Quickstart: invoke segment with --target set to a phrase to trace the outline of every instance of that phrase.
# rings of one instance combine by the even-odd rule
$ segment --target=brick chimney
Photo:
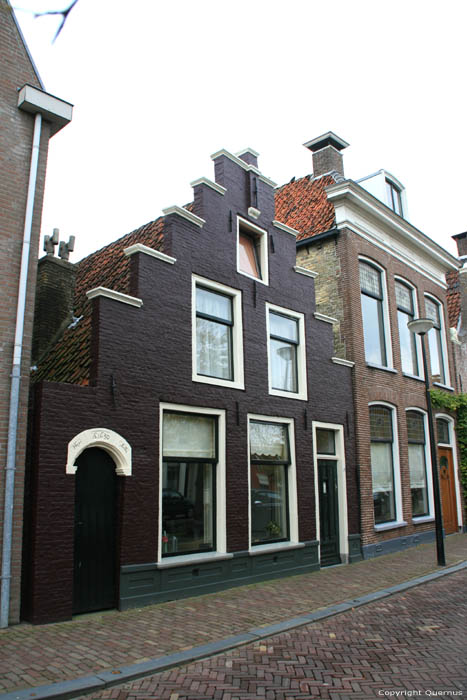
[[[336,172],[344,179],[344,173],[343,158],[341,151],[350,145],[331,131],[303,144],[303,145],[311,151],[313,155],[313,176],[316,177],[332,172]]]
[[[69,252],[66,248],[71,244],[60,243],[60,258],[54,257],[54,248],[58,243],[58,229],[56,234],[54,233],[54,238],[46,236],[44,247],[48,254],[38,261],[35,309],[32,345],[32,365],[36,364],[49,348],[73,320],[73,302],[76,272],[76,266],[67,260]],[[74,247],[72,243],[70,250]]]
[[[463,257],[467,256],[467,232],[462,232],[464,233],[457,234],[451,237],[456,241],[458,252],[458,257],[462,259]]]

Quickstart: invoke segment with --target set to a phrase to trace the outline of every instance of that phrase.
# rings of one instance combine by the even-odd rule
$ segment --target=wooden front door
[[[440,479],[440,487],[444,530],[446,534],[457,532],[458,528],[454,473],[452,449],[445,447],[438,447],[438,455]]]
[[[106,452],[97,448],[91,448],[84,451],[77,460],[75,503],[74,572],[73,608],[74,614],[106,609],[116,607],[116,518],[117,484],[114,461]]]
[[[318,479],[319,499],[320,521],[320,560],[321,566],[326,566],[334,564],[341,563],[339,541],[338,510],[337,465],[336,460],[318,459]]]

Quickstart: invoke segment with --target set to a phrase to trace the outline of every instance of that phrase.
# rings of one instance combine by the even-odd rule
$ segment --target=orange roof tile
[[[276,190],[275,199],[275,219],[299,231],[298,241],[327,231],[333,228],[335,221],[335,213],[333,204],[326,197],[325,188],[336,183],[331,174],[315,179],[311,176],[306,176],[287,184]]]

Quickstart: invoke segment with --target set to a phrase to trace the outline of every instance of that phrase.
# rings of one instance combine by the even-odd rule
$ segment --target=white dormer
[[[385,204],[393,211],[408,221],[408,211],[405,187],[392,175],[388,172],[382,169],[375,173],[355,181],[366,190]]]

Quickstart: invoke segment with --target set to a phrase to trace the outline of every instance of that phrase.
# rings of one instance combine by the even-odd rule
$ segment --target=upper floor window
[[[449,423],[446,419],[439,418],[436,419],[437,437],[437,444],[450,444],[450,436]]]
[[[243,388],[243,362],[241,308],[241,292],[208,280],[193,277],[193,379],[206,382],[239,388]]]
[[[386,179],[386,189],[388,201],[388,206],[396,213],[402,217],[402,205],[401,190],[390,180]]]
[[[364,339],[365,355],[366,361],[372,364],[383,366],[388,366],[386,345],[384,317],[382,272],[374,266],[368,263],[361,261],[359,266]]]
[[[414,319],[414,293],[412,288],[400,281],[396,281],[395,287],[400,345],[402,372],[418,377],[419,373],[416,334],[412,333],[407,326],[408,322]]]
[[[443,344],[443,330],[441,305],[432,298],[425,297],[425,304],[426,316],[433,321],[434,325],[432,329],[428,332],[428,342],[430,355],[431,371],[432,376],[439,378],[439,383],[446,384],[446,369],[445,356]]]
[[[396,503],[394,469],[394,443],[392,413],[392,409],[381,405],[370,406],[371,467],[372,473],[374,510],[375,524],[382,524],[396,520]]]
[[[427,479],[426,456],[426,445],[424,415],[417,411],[407,411],[406,415],[407,423],[409,464],[412,508],[412,513],[413,517],[429,515],[428,483]]]
[[[267,235],[266,231],[243,219],[238,218],[237,229],[237,270],[241,273],[253,278],[268,285],[268,274]]]
[[[304,330],[304,318],[301,314],[267,304],[267,322],[269,338],[268,346],[269,362],[269,391],[274,394],[294,398],[306,399],[306,364]]]

